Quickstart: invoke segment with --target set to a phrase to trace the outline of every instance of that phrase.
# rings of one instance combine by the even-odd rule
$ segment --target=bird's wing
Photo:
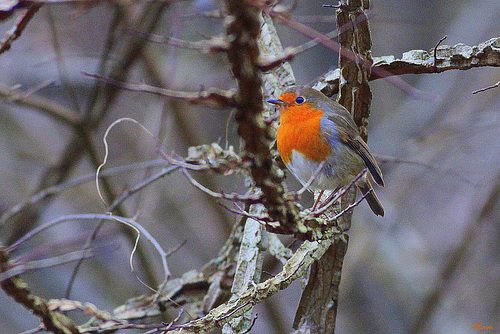
[[[361,157],[366,167],[367,167],[376,183],[381,186],[384,186],[384,183],[381,170],[373,156],[370,152],[366,144],[359,135],[355,132],[351,133],[351,131],[347,130],[343,130],[343,128],[337,127],[338,134],[339,138],[343,143],[349,147]]]

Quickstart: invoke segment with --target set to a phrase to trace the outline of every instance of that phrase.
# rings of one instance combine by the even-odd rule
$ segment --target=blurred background
[[[473,95],[472,91],[493,85],[500,78],[499,68],[478,69],[401,77],[431,97],[419,101],[384,80],[372,81],[373,103],[368,131],[370,148],[379,158],[387,186],[376,191],[386,209],[386,217],[375,217],[364,202],[356,209],[344,266],[337,329],[338,333],[411,333],[471,333],[475,323],[500,329],[500,138],[500,101],[498,88]],[[0,225],[0,241],[7,246],[37,226],[68,214],[106,212],[98,195],[92,174],[105,155],[102,138],[109,124],[121,117],[134,118],[160,139],[164,153],[186,157],[187,147],[215,142],[224,147],[240,148],[231,110],[189,104],[183,101],[102,86],[84,73],[118,74],[129,83],[145,83],[178,90],[197,91],[202,87],[235,88],[225,53],[205,54],[195,50],[146,41],[138,31],[197,41],[224,33],[223,19],[212,13],[223,5],[215,0],[164,2],[79,2],[43,5],[10,50],[0,55],[0,209],[2,214],[49,185],[88,176],[87,181],[66,189],[15,216]],[[168,259],[173,278],[198,268],[217,255],[237,218],[189,184],[181,173],[174,172],[139,192],[123,204],[124,215],[133,216],[169,251],[186,242]],[[373,42],[373,56],[393,55],[398,58],[409,49],[432,49],[445,34],[449,37],[442,43],[476,45],[500,34],[500,4],[497,0],[408,1],[372,1],[370,22]],[[84,262],[74,282],[70,299],[91,302],[101,309],[110,311],[135,296],[150,293],[130,271],[128,260],[132,245],[117,223],[106,222],[98,238],[98,255]],[[108,181],[117,195],[140,182],[163,166],[157,141],[132,122],[122,122],[110,131],[108,168],[158,160],[157,166],[116,172]],[[25,242],[12,255],[18,260],[56,256],[81,247],[97,225],[95,221],[63,222]],[[251,333],[289,333],[301,292],[300,281],[256,307],[259,317]],[[35,294],[46,298],[63,298],[76,264],[72,263],[22,274]],[[291,64],[298,84],[311,84],[326,71],[336,68],[337,54],[321,45],[297,56]],[[39,320],[1,291],[0,296],[0,333],[19,333],[38,326]],[[292,14],[297,20],[325,33],[335,30],[334,9],[322,7],[322,2],[298,1]],[[213,190],[245,192],[244,183],[236,175],[224,176],[200,172],[194,177]],[[69,123],[54,117],[54,108],[62,113],[93,120],[94,133],[78,133]],[[152,273],[148,275],[140,265],[138,271],[140,278],[162,280],[159,257],[146,242],[142,242]],[[309,40],[294,30],[276,25],[284,47],[297,46]],[[6,34],[15,24],[17,13],[0,23],[0,35]],[[287,178],[290,190],[301,188],[295,180]]]

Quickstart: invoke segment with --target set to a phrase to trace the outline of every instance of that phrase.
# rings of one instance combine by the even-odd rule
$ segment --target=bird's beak
[[[271,99],[266,102],[280,106],[281,106],[285,104],[285,101],[278,99]]]

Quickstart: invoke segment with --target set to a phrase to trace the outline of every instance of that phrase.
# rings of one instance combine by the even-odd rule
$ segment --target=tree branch
[[[22,8],[21,10],[22,12],[16,20],[16,22],[14,26],[6,35],[0,42],[0,55],[4,52],[9,50],[13,41],[17,39],[22,33],[26,27],[29,22],[40,8],[42,4],[32,3],[27,5],[27,8]],[[7,16],[14,12],[14,8],[9,8],[9,11],[4,11],[4,6],[2,6],[2,10],[0,13],[0,18],[1,20],[4,13]]]
[[[228,107],[235,106],[234,93],[230,91],[224,91],[219,89],[211,88],[207,90],[202,89],[198,92],[174,91],[176,90],[167,89],[146,84],[135,84],[122,81],[94,74],[84,73],[84,75],[94,78],[104,83],[109,84],[121,89],[139,92],[144,92],[165,97],[169,97],[187,100],[188,102],[196,104],[197,103],[209,103],[224,107]]]
[[[62,123],[74,128],[78,126],[82,123],[83,119],[79,116],[77,112],[51,100],[35,95],[36,94],[21,92],[11,88],[3,84],[0,84],[0,96],[3,96],[7,101],[37,109],[37,110]]]
[[[434,49],[428,51],[420,50],[413,50],[403,53],[403,56],[399,59],[393,56],[389,56],[373,57],[373,64],[371,73],[368,79],[370,81],[393,75],[434,73],[438,73],[450,70],[465,70],[477,67],[500,67],[500,37],[496,37],[474,46],[470,46],[460,43],[453,46],[442,45],[437,48],[436,54],[438,59],[434,62]],[[326,73],[322,76],[314,87],[320,90],[327,95],[331,96],[338,93],[340,73],[339,68]],[[375,69],[382,69],[385,71],[378,71]]]
[[[54,310],[50,309],[47,300],[32,294],[27,284],[18,276],[14,276],[0,282],[0,285],[7,295],[11,296],[17,302],[33,312],[36,316],[40,317],[46,329],[55,333],[56,334],[76,334],[80,333],[74,322],[64,314]],[[12,265],[10,262],[9,255],[6,249],[0,246],[0,272],[7,271]]]
[[[259,62],[259,51],[257,40],[260,33],[260,10],[243,1],[235,0],[227,0],[227,7],[232,19],[227,28],[227,33],[231,41],[228,53],[228,59],[232,66],[232,72],[238,83],[238,92],[236,96],[238,106],[235,117],[238,124],[238,133],[244,142],[245,155],[242,160],[251,162],[251,175],[256,184],[263,192],[263,204],[266,208],[271,219],[279,222],[284,226],[292,224],[298,219],[299,207],[294,201],[285,200],[283,183],[284,173],[278,168],[270,151],[271,143],[274,138],[271,126],[264,121],[262,116],[263,108],[262,80],[260,75]]]
[[[297,278],[302,277],[312,263],[323,255],[327,249],[332,243],[332,239],[327,239],[320,242],[304,242],[286,264],[281,272],[274,277],[248,288],[242,293],[238,299],[231,303],[225,303],[209,312],[206,316],[181,326],[174,326],[172,333],[180,334],[197,333],[208,333],[214,329],[221,326],[232,318],[239,316],[261,301],[288,287]]]

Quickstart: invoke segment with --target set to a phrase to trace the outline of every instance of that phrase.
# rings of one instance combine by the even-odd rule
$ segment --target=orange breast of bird
[[[326,160],[331,153],[331,149],[329,144],[321,132],[320,121],[324,114],[323,110],[315,108],[309,104],[301,105],[293,105],[286,107],[281,111],[280,120],[280,125],[277,132],[277,144],[278,150],[285,164],[292,164],[293,154],[293,150],[300,153],[307,159],[319,163]]]

